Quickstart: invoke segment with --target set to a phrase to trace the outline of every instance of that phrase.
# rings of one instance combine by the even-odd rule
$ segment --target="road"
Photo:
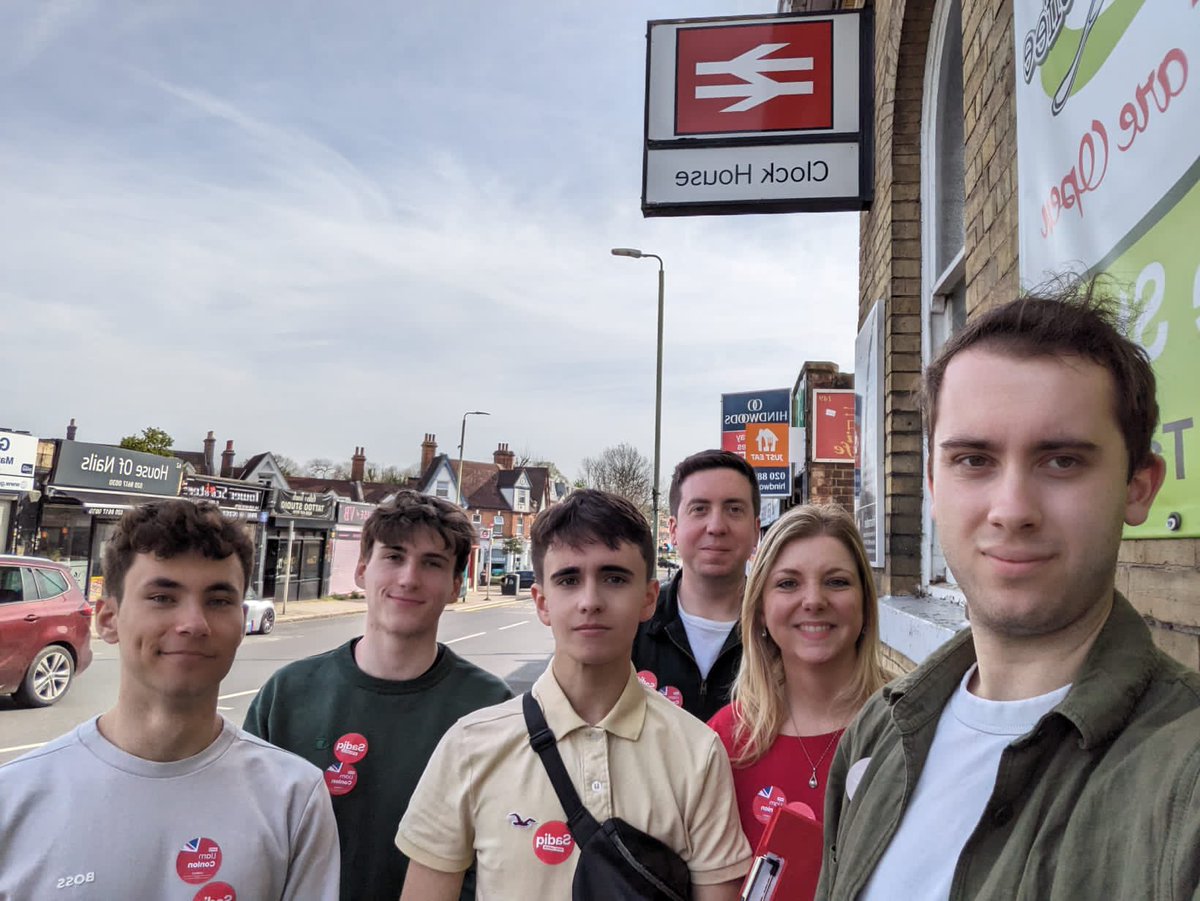
[[[521,598],[465,607],[449,607],[441,620],[438,638],[467,659],[508,681],[515,692],[524,691],[544,669],[552,651],[551,631],[537,620],[531,600]],[[290,661],[330,649],[363,632],[363,614],[279,624],[270,636],[247,636],[241,646],[232,669],[222,684],[219,711],[240,726],[253,696],[270,675]],[[93,638],[94,661],[60,702],[50,708],[28,709],[16,708],[8,698],[0,696],[0,763],[11,760],[110,707],[116,699],[119,662],[116,648]]]

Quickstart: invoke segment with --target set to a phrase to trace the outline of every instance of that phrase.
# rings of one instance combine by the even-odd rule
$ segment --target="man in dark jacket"
[[[754,471],[744,459],[726,451],[708,450],[689,456],[675,467],[669,493],[669,534],[683,564],[674,577],[661,588],[654,616],[639,628],[631,657],[642,681],[706,722],[716,711],[729,702],[729,695],[741,658],[742,648],[739,621],[747,562],[759,537],[760,495]]]

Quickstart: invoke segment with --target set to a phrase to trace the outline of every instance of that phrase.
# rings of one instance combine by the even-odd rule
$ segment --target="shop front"
[[[276,601],[316,599],[327,592],[328,564],[338,498],[333,493],[321,494],[277,489],[271,503],[263,570],[263,597],[273,597]]]
[[[178,498],[183,466],[181,460],[110,446],[64,440],[59,442],[53,471],[41,500],[42,506],[34,553],[60,562],[68,566],[91,600],[103,596],[103,579],[100,556],[104,542],[111,536],[117,520],[129,509],[151,501]]]
[[[339,501],[337,505],[337,524],[332,545],[332,560],[330,569],[329,592],[335,595],[350,594],[357,590],[355,579],[355,571],[359,557],[363,526],[376,508],[374,504],[345,501]]]
[[[30,435],[8,432],[0,432],[0,552],[7,553],[13,549],[12,535],[18,507],[35,490],[34,478],[38,439]]]
[[[184,476],[180,491],[182,497],[196,501],[209,501],[216,504],[224,518],[239,523],[255,547],[255,559],[251,570],[252,582],[259,572],[265,547],[266,527],[265,509],[268,489],[239,481],[207,476]]]

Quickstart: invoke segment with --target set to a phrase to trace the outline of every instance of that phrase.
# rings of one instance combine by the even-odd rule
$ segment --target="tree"
[[[121,448],[144,452],[166,457],[172,456],[173,439],[168,433],[161,429],[153,427],[146,427],[140,435],[132,435],[122,438],[119,445]]]
[[[626,498],[649,518],[652,508],[652,492],[653,476],[651,462],[631,444],[623,443],[603,449],[596,458],[585,458],[581,463],[581,480],[587,487],[610,492]]]
[[[419,467],[414,463],[406,467],[391,465],[380,468],[375,482],[400,485],[406,484],[409,478],[419,476]]]
[[[300,475],[301,467],[297,461],[287,456],[279,454],[272,454],[273,457],[281,473],[286,477]]]
[[[571,481],[562,472],[553,461],[535,453],[526,448],[517,453],[514,468],[518,469],[528,467],[546,468],[552,481],[567,482]]]
[[[332,461],[327,458],[314,458],[306,463],[304,467],[304,475],[316,478],[329,478],[336,469],[336,465]]]

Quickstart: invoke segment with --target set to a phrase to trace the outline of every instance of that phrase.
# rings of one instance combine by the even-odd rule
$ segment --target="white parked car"
[[[275,623],[275,611],[273,598],[259,598],[254,588],[252,587],[247,590],[245,597],[246,609],[246,634],[267,634],[271,632]]]

